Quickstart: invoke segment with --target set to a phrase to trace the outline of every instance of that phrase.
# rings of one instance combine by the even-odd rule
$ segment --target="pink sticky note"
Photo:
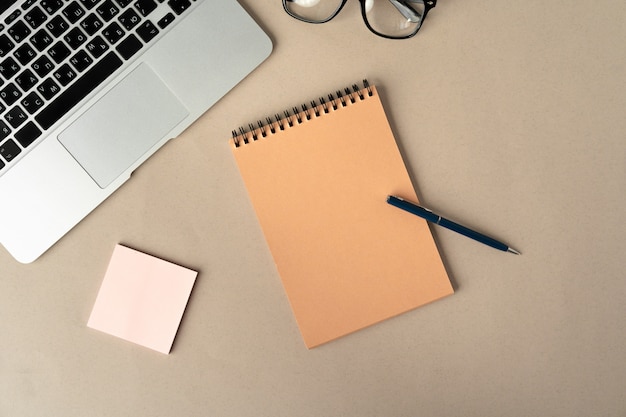
[[[144,346],[166,354],[169,354],[183,314],[196,278],[197,272],[117,244],[115,248],[87,325],[92,328]]]

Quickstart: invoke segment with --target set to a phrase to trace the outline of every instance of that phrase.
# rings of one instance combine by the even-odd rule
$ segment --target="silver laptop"
[[[135,169],[170,139],[178,135],[272,53],[272,42],[235,0],[0,0],[0,242],[18,261],[26,263],[35,260],[127,180]]]

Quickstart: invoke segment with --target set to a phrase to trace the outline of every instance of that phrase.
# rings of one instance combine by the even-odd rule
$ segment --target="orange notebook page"
[[[294,126],[237,147],[231,142],[235,157],[306,345],[310,348],[454,293],[426,222],[387,204],[386,196],[392,194],[416,201],[416,195],[393,136],[376,89],[371,87],[373,95],[360,100],[355,93],[356,102],[347,104],[318,117],[311,111],[312,118]]]

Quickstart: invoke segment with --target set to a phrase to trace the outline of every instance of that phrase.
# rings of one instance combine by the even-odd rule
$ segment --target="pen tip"
[[[522,254],[518,251],[514,249],[509,247],[506,251],[512,253],[516,255],[520,255]]]

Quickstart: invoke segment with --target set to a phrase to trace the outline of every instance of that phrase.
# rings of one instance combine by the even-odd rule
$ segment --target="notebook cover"
[[[330,106],[326,114],[319,105],[320,115],[300,113],[301,124],[292,115],[293,127],[288,126],[264,137],[259,131],[247,132],[244,144],[243,135],[230,141],[234,155],[280,276],[306,346],[311,348],[449,295],[453,290],[427,223],[386,203],[389,193],[417,202],[416,195],[376,90],[373,86],[352,95],[356,102],[346,101],[344,106],[338,99],[337,111]]]

